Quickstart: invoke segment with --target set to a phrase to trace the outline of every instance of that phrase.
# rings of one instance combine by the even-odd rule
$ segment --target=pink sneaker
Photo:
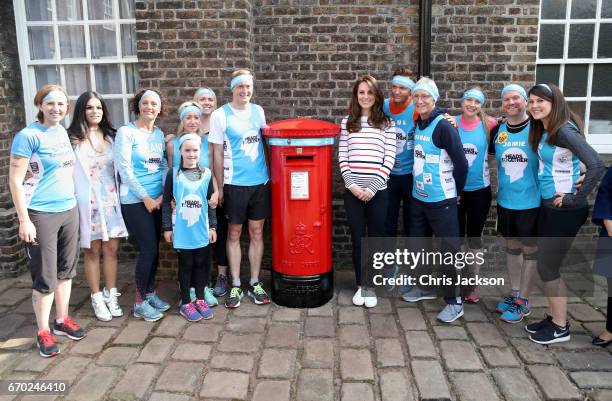
[[[193,304],[203,319],[207,320],[212,318],[213,317],[213,313],[206,302],[207,301],[205,301],[201,299],[197,299]]]
[[[479,302],[479,298],[477,294],[476,290],[475,290],[471,292],[464,298],[465,302],[471,303],[475,303],[474,304]]]

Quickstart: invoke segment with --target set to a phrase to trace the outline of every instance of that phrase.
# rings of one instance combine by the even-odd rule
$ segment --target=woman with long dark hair
[[[155,124],[158,117],[162,115],[167,107],[161,96],[156,90],[139,90],[131,102],[132,110],[136,116],[135,121],[119,128],[117,132],[115,147],[115,164],[120,175],[120,191],[121,211],[130,234],[138,245],[139,253],[135,268],[135,276],[136,288],[134,308],[134,316],[149,321],[157,321],[163,317],[163,312],[169,309],[170,305],[155,294],[155,277],[159,262],[159,241],[161,237],[161,205],[163,197],[163,178],[167,170],[167,161],[165,155],[164,133]]]
[[[527,325],[526,330],[531,334],[529,338],[536,343],[548,344],[570,340],[569,324],[567,320],[567,301],[565,285],[560,275],[560,268],[573,239],[589,215],[587,199],[603,173],[604,166],[596,151],[588,145],[582,131],[582,120],[571,110],[559,88],[552,84],[538,84],[529,91],[528,108],[531,122],[529,136],[529,143],[533,150],[537,151],[540,161],[538,177],[542,199],[538,222],[538,272],[544,284],[544,290],[552,313],[540,322]],[[576,192],[573,185],[580,175],[580,162],[586,166],[585,180]]]
[[[122,217],[119,199],[117,175],[113,158],[113,151],[116,129],[112,126],[105,102],[96,92],[87,91],[78,98],[75,107],[72,122],[68,129],[71,142],[75,152],[76,164],[74,174],[76,195],[80,218],[80,244],[83,249],[85,274],[91,293],[91,300],[96,318],[103,321],[124,315],[117,301],[118,294],[116,282],[117,274],[117,254],[120,238],[127,237],[127,230]],[[103,268],[106,287],[101,292],[100,285],[100,259],[103,255]]]
[[[353,86],[348,115],[342,120],[339,144],[339,165],[345,186],[344,201],[351,234],[353,267],[355,271],[357,288],[352,300],[356,306],[375,307],[378,301],[373,290],[362,290],[362,281],[361,238],[366,237],[383,237],[385,220],[387,211],[387,182],[390,172],[394,165],[396,148],[396,129],[390,118],[384,114],[383,107],[384,98],[375,78],[369,75],[365,75],[357,80]]]

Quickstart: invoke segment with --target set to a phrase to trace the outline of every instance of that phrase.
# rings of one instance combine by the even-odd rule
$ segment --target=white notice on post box
[[[308,172],[291,172],[291,199],[309,199],[309,181]]]

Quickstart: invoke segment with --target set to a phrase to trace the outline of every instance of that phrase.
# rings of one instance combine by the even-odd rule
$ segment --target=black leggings
[[[121,209],[124,221],[129,232],[130,237],[134,239],[138,246],[139,252],[135,268],[136,296],[136,304],[143,301],[147,293],[153,292],[155,285],[155,279],[157,270],[159,263],[159,241],[161,237],[161,210],[156,210],[150,214],[142,202],[133,204],[122,204]]]
[[[608,278],[607,280],[608,286],[608,296],[607,309],[606,314],[607,312],[606,329],[607,331],[612,333],[612,278]]]
[[[189,293],[190,287],[194,286],[197,299],[203,299],[204,289],[210,273],[209,245],[205,247],[194,249],[177,249],[179,266],[178,271],[178,279],[182,305],[191,302]]]
[[[588,206],[576,209],[570,209],[554,208],[542,205],[540,209],[538,220],[538,261],[537,266],[538,272],[543,282],[550,282],[560,278],[560,270],[564,259],[574,239],[581,227],[585,222],[588,216]]]
[[[473,191],[463,191],[461,195],[460,202],[458,206],[460,238],[465,238],[467,228],[468,243],[471,249],[482,248],[482,232],[488,216],[492,198],[490,185],[487,187]]]
[[[362,248],[361,240],[365,237],[384,237],[385,221],[387,213],[387,189],[379,190],[369,202],[364,202],[358,199],[347,189],[344,194],[344,203],[346,211],[348,224],[350,228],[352,245],[352,259],[355,272],[356,282],[358,286],[362,286],[362,263],[361,256]]]

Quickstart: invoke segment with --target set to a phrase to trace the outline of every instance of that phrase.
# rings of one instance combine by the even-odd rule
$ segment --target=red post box
[[[277,304],[290,307],[316,307],[324,304],[333,297],[332,247],[332,145],[340,130],[336,124],[319,120],[301,119],[290,119],[272,123],[262,130],[268,141],[270,148],[270,161],[272,205],[272,299]]]

